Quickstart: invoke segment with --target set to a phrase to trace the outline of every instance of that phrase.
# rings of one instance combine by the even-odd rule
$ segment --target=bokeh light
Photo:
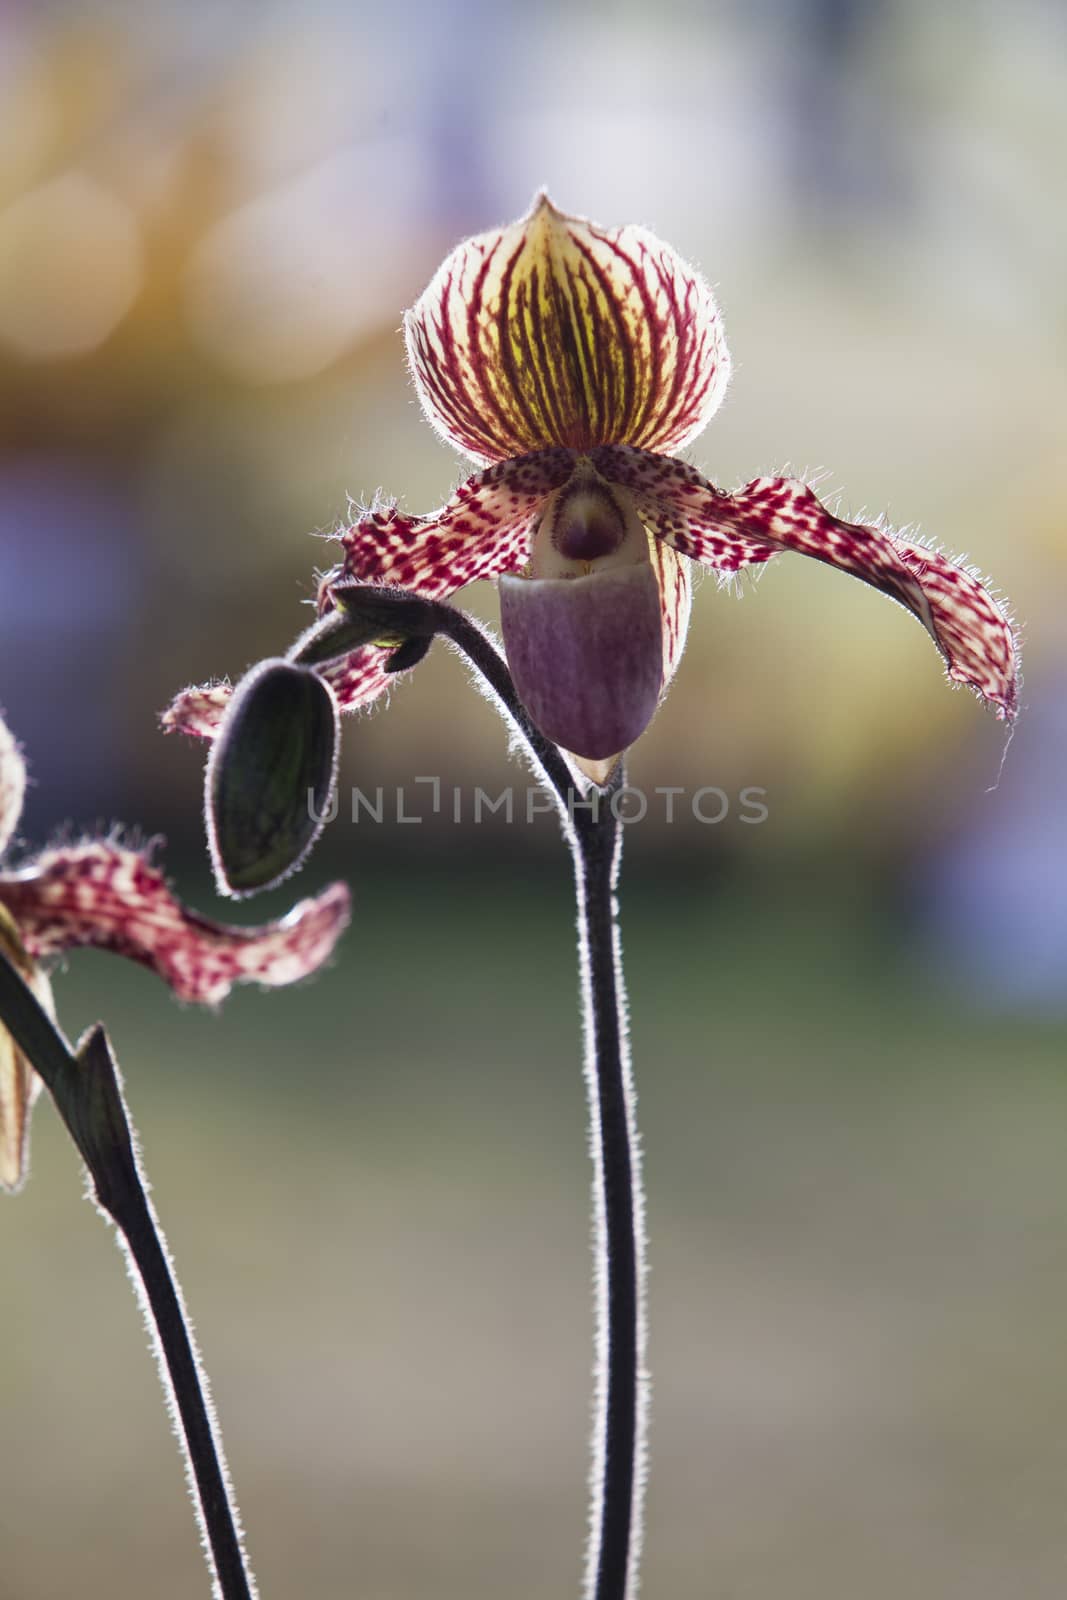
[[[89,352],[106,340],[131,306],[141,282],[141,249],[136,218],[120,200],[87,177],[74,173],[58,177],[20,197],[0,213],[0,339],[25,359],[55,359]]]

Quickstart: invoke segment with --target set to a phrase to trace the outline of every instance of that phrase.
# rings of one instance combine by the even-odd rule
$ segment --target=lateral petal
[[[387,672],[386,665],[393,651],[369,645],[353,652],[342,661],[317,670],[332,685],[340,711],[350,712],[369,704],[397,679],[399,674]],[[164,731],[181,733],[208,741],[215,739],[233,693],[233,685],[216,683],[183,690],[161,714],[160,721]]]
[[[571,450],[550,449],[497,464],[465,481],[442,509],[425,516],[409,517],[395,507],[371,508],[357,522],[338,535],[344,559],[320,587],[320,612],[331,608],[330,584],[340,578],[371,584],[392,584],[432,599],[446,598],[469,583],[523,567],[529,558],[532,532],[545,499],[569,479],[577,459]],[[354,711],[372,702],[399,676],[387,669],[393,650],[366,645],[321,672],[333,688],[341,711]],[[209,740],[215,737],[233,691],[231,684],[215,682],[181,691],[160,717],[164,730]]]
[[[181,691],[160,715],[160,723],[165,733],[178,732],[201,739],[212,740],[216,735],[233,692],[233,686],[226,682],[213,682],[204,685],[191,687]]]
[[[155,970],[181,999],[211,1005],[223,1000],[235,982],[255,981],[266,988],[287,984],[308,976],[328,960],[349,919],[349,890],[336,883],[314,898],[303,900],[278,922],[251,928],[220,925],[184,908],[172,894],[161,871],[142,853],[106,839],[46,851],[22,871],[0,877],[0,902],[13,917],[26,950],[32,959],[46,957],[74,947],[89,946],[113,950]]]
[[[664,509],[661,534],[677,549],[715,570],[734,570],[737,545],[750,544],[756,560],[765,560],[777,550],[792,550],[847,572],[898,601],[922,622],[941,652],[951,679],[969,686],[1005,720],[1014,719],[1018,706],[1019,666],[1015,632],[1006,611],[974,573],[941,553],[875,525],[846,522],[829,511],[807,485],[793,478],[759,477],[732,495],[717,489],[682,462],[670,474],[654,459],[647,467],[633,460],[634,452],[613,452],[615,472],[601,464],[603,474],[626,483],[621,471],[660,473],[661,486],[656,495]]]
[[[552,448],[497,463],[463,483],[445,506],[427,516],[409,517],[394,507],[372,510],[338,537],[344,549],[343,576],[367,583],[396,585],[432,599],[445,598],[473,581],[522,568],[528,561],[532,531],[546,497],[568,481],[577,461],[573,451]]]
[[[526,218],[467,240],[449,255],[404,321],[413,380],[429,420],[446,441],[479,463],[501,460],[557,444],[583,451],[597,444],[624,442],[664,452],[682,448],[704,428],[725,392],[730,366],[720,315],[708,285],[674,250],[640,226],[601,228],[589,220],[560,213],[542,192]]]
[[[779,547],[733,530],[723,519],[719,502],[719,493],[696,469],[679,459],[623,446],[596,449],[590,453],[597,470],[608,480],[625,487],[632,495],[640,517],[653,534],[687,556],[722,573],[733,573],[747,566],[764,563],[779,552]]]

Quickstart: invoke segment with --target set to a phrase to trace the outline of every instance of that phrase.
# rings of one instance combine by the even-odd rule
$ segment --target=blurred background
[[[1063,456],[1067,390],[1064,15],[1052,3],[984,0],[961,13],[911,0],[775,0],[509,6],[480,0],[337,5],[23,5],[0,2],[0,701],[32,764],[26,840],[118,818],[168,835],[168,865],[185,899],[216,915],[199,824],[202,750],[155,727],[174,690],[282,650],[304,625],[327,534],[379,486],[415,511],[443,502],[464,471],[422,420],[405,377],[399,317],[457,238],[519,214],[542,183],[564,209],[653,226],[717,284],[736,367],[729,397],[691,459],[727,488],[771,469],[824,470],[847,511],[884,512],[991,571],[1026,629],[1025,711],[1014,740],[965,693],[949,693],[925,633],[883,598],[815,564],[783,559],[736,597],[703,583],[676,687],[630,762],[635,785],[719,786],[732,803],[716,826],[656,807],[628,833],[624,917],[650,1199],[654,1407],[645,1593],[665,1599],[1061,1595],[1067,1573],[1062,1487],[1067,1466],[1067,906]],[[67,1032],[105,1016],[123,1063],[153,1182],[211,1370],[264,1596],[543,1600],[577,1592],[583,1524],[591,1327],[586,1166],[567,865],[553,822],[469,825],[409,787],[419,826],[337,819],[298,885],[304,893],[341,874],[353,884],[356,920],[333,969],[295,992],[236,996],[218,1018],[178,1009],[151,975],[80,953],[56,983]],[[177,1463],[117,1251],[84,1205],[73,1151],[42,1104],[29,1189],[1,1205],[0,1600],[206,1593]],[[381,712],[347,723],[344,783],[372,792],[435,774],[447,795],[523,782],[495,719],[451,658],[436,652]],[[742,823],[744,786],[766,789],[767,821]],[[492,590],[467,597],[490,619]]]

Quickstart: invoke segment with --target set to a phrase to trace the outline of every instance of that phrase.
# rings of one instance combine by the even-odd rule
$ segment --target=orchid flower
[[[378,698],[398,671],[416,664],[435,630],[455,644],[468,618],[438,604],[478,579],[498,579],[507,669],[486,638],[460,646],[487,682],[558,803],[575,868],[594,1196],[598,1366],[585,1600],[626,1600],[637,1592],[647,1416],[644,1209],[617,916],[621,826],[612,805],[572,808],[570,756],[614,797],[624,780],[619,758],[649,724],[679,664],[689,620],[692,561],[726,578],[790,550],[847,571],[909,609],[929,631],[953,681],[968,685],[1007,721],[1017,710],[1018,666],[1014,633],[1006,613],[970,569],[883,526],[842,520],[797,478],[762,477],[728,494],[677,455],[698,436],[722,400],[731,369],[719,313],[707,283],[671,249],[640,227],[605,228],[559,212],[543,194],[520,222],[472,238],[450,253],[405,321],[408,356],[418,396],[433,427],[478,467],[440,511],[419,517],[376,503],[339,535],[344,558],[319,586],[321,621],[281,659],[260,663],[234,692],[218,682],[180,695],[163,718],[168,728],[219,739],[207,771],[206,803],[219,886],[243,894],[297,865],[315,838],[304,803],[332,781],[336,709],[353,710]],[[438,613],[410,630],[402,619],[419,610]]]
[[[927,628],[954,682],[966,684],[1008,721],[1017,709],[1017,649],[1009,617],[972,571],[929,546],[900,537],[884,525],[843,521],[796,477],[759,477],[732,494],[715,486],[678,455],[710,421],[727,388],[731,364],[719,312],[708,284],[667,245],[639,226],[606,228],[561,212],[541,193],[526,218],[462,242],[447,258],[405,320],[409,364],[423,409],[440,436],[479,466],[444,507],[429,516],[407,516],[393,506],[373,506],[339,536],[344,560],[322,587],[320,605],[330,608],[332,579],[401,587],[440,600],[478,579],[498,578],[505,648],[515,685],[535,724],[553,741],[602,771],[644,731],[668,687],[685,644],[693,561],[728,578],[791,550],[848,572],[903,605]],[[368,704],[389,684],[389,650],[371,645],[324,669],[343,711]],[[164,718],[167,726],[211,738],[224,711],[230,690],[219,684],[180,695]]]
[[[281,921],[250,929],[222,926],[187,910],[175,899],[149,851],[130,848],[111,836],[56,846],[22,862],[15,870],[0,871],[0,948],[23,976],[47,1010],[53,1011],[50,981],[40,962],[73,947],[92,946],[111,950],[153,968],[182,1000],[213,1006],[225,998],[235,982],[255,981],[267,988],[291,983],[311,974],[329,958],[349,919],[349,893],[340,882],[298,905]],[[0,1187],[17,1188],[26,1173],[29,1116],[41,1082],[6,1030],[0,1024]],[[0,718],[0,859],[12,840],[21,814],[26,780],[23,758],[8,728]]]

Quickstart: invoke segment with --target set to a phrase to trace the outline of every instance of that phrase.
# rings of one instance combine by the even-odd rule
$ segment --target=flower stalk
[[[536,774],[555,798],[563,832],[571,848],[577,898],[586,1085],[592,1159],[596,1312],[596,1394],[592,1454],[590,1528],[583,1593],[586,1600],[629,1600],[637,1591],[647,1412],[644,1203],[627,1030],[625,991],[615,901],[623,834],[614,800],[626,781],[621,761],[606,787],[590,786],[584,798],[576,799],[577,778],[564,754],[536,728],[489,633],[472,618],[450,606],[397,591],[354,588],[339,595],[343,605],[308,632],[292,652],[293,659],[328,663],[368,618],[377,629],[389,623],[399,636],[422,638],[438,633],[477,670],[503,717],[519,737]]]
[[[577,904],[587,1103],[592,1157],[596,1320],[596,1389],[592,1447],[590,1527],[583,1592],[585,1600],[629,1600],[637,1593],[647,1422],[644,1200],[616,898],[623,832],[613,800],[626,781],[621,761],[606,788],[591,787],[583,803],[574,804],[574,777],[560,751],[539,733],[518,697],[506,666],[486,632],[464,614],[440,604],[441,632],[474,664],[491,688],[500,707],[523,738],[534,765],[557,800],[562,826],[572,852]]]
[[[647,1413],[644,1204],[620,942],[615,897],[621,855],[622,827],[610,802],[624,781],[621,765],[596,810],[577,819],[574,849],[585,1039],[585,1070],[594,1176],[597,1383],[591,1480],[592,1502],[584,1593],[588,1600],[622,1600],[637,1593]]]
[[[647,1418],[644,1201],[635,1111],[636,1102],[628,1043],[625,988],[615,898],[621,857],[622,829],[612,802],[626,780],[621,762],[606,789],[591,788],[583,804],[574,805],[574,779],[560,751],[541,736],[518,698],[507,669],[488,636],[464,614],[441,605],[449,620],[447,636],[478,668],[523,739],[558,803],[564,832],[572,851],[577,904],[587,1103],[593,1171],[596,1386],[592,1449],[590,1527],[583,1592],[586,1600],[626,1600],[637,1593]]]
[[[163,1235],[148,1194],[118,1070],[107,1036],[99,1024],[88,1032],[74,1052],[8,957],[0,950],[0,1021],[48,1088],[65,1125],[88,1168],[98,1209],[115,1221],[156,1351],[167,1403],[185,1458],[189,1483],[217,1600],[255,1600],[257,1590],[243,1551],[239,1517],[212,1408],[208,1384]]]

